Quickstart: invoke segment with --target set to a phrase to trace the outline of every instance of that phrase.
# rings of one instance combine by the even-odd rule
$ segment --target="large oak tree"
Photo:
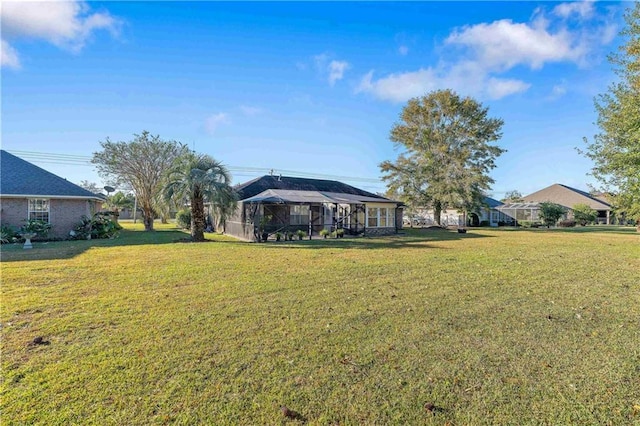
[[[451,90],[438,90],[421,97],[410,99],[400,114],[400,121],[391,129],[390,140],[403,150],[395,162],[385,161],[380,166],[390,190],[401,194],[403,201],[413,206],[427,206],[433,208],[435,221],[440,224],[441,211],[448,208],[470,210],[482,204],[484,195],[494,181],[488,174],[495,166],[495,160],[504,150],[490,143],[500,140],[503,120],[488,117],[488,109],[470,97],[461,97]]]
[[[594,161],[593,175],[600,180],[605,190],[613,194],[612,202],[617,211],[625,214],[627,219],[635,219],[640,233],[640,3],[636,2],[634,7],[629,9],[625,15],[626,26],[620,34],[626,39],[617,52],[609,57],[619,80],[608,87],[608,92],[596,97],[595,104],[598,115],[597,124],[601,131],[595,135],[592,141],[585,140],[587,144],[586,156]]]
[[[125,185],[133,190],[137,198],[137,202],[143,213],[145,231],[152,231],[155,214],[155,206],[163,187],[163,179],[175,160],[189,151],[187,146],[174,141],[167,141],[151,134],[146,130],[139,134],[135,134],[132,141],[113,142],[108,138],[101,143],[102,151],[94,153],[92,161],[96,166],[100,175],[114,186]]]

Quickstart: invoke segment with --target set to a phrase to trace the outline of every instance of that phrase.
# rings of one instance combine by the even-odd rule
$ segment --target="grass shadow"
[[[70,259],[92,248],[141,245],[151,245],[175,243],[190,236],[184,232],[176,229],[161,229],[150,232],[124,229],[119,234],[117,238],[112,239],[59,241],[45,242],[33,242],[33,248],[29,250],[23,249],[23,244],[3,244],[0,253],[0,262],[6,262],[18,261]]]
[[[362,249],[399,249],[414,248],[418,249],[433,248],[442,248],[428,244],[431,243],[445,241],[461,241],[466,239],[489,238],[493,236],[477,234],[472,232],[462,233],[455,231],[440,229],[436,230],[432,229],[409,229],[395,235],[376,237],[347,237],[338,239],[332,238],[295,241],[291,242],[267,242],[264,247],[277,248],[291,248],[298,249],[302,248],[315,249],[319,248]]]

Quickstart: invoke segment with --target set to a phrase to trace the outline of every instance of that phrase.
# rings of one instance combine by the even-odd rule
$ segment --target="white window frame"
[[[367,221],[366,223],[368,228],[391,228],[395,227],[395,208],[387,206],[376,206],[374,207],[367,207],[367,216],[366,214]],[[370,224],[369,220],[375,218],[375,226]],[[381,227],[382,220],[380,219],[384,216],[385,225]],[[371,214],[374,209],[376,210],[375,216]],[[385,211],[384,215],[381,214],[383,210]]]
[[[28,212],[27,219],[32,221],[32,219],[45,221],[46,223],[50,223],[50,199],[40,198],[28,198]],[[46,215],[46,219],[42,218]]]

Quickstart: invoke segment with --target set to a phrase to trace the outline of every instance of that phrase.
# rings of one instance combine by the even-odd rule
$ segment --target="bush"
[[[70,236],[74,239],[97,239],[114,238],[122,228],[115,219],[116,215],[112,212],[98,212],[91,218],[83,215],[81,222],[74,230],[70,232]]]
[[[3,244],[11,243],[19,241],[21,238],[17,231],[12,227],[3,224],[0,228],[0,243]]]
[[[176,222],[179,227],[183,229],[189,230],[191,226],[191,213],[190,209],[181,209],[183,210],[179,210],[176,214]]]
[[[541,222],[537,221],[533,221],[523,220],[518,222],[519,225],[525,228],[537,228],[541,226]]]
[[[51,229],[52,225],[45,221],[33,219],[28,219],[21,229],[20,233],[34,233],[38,237],[46,237],[48,233]]]
[[[482,220],[479,225],[481,227],[488,227],[490,226],[490,222],[487,220]]]
[[[562,227],[575,227],[576,225],[576,221],[567,219],[567,220],[558,221],[557,226]]]
[[[598,215],[597,211],[592,208],[586,204],[577,204],[572,207],[574,218],[581,226],[585,226],[596,221]]]

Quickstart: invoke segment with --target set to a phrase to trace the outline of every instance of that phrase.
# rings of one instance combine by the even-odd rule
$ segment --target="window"
[[[40,220],[49,223],[49,218],[50,204],[48,199],[28,199],[28,220]]]
[[[367,227],[395,227],[395,209],[383,207],[384,208],[372,207],[367,209]]]
[[[378,227],[378,215],[379,209],[377,208],[369,208],[367,209],[368,215],[367,226],[370,227]]]
[[[380,208],[379,211],[380,211],[379,216],[379,227],[387,227],[387,208]]]
[[[303,225],[308,224],[309,220],[309,205],[291,205],[290,208],[290,225]]]

